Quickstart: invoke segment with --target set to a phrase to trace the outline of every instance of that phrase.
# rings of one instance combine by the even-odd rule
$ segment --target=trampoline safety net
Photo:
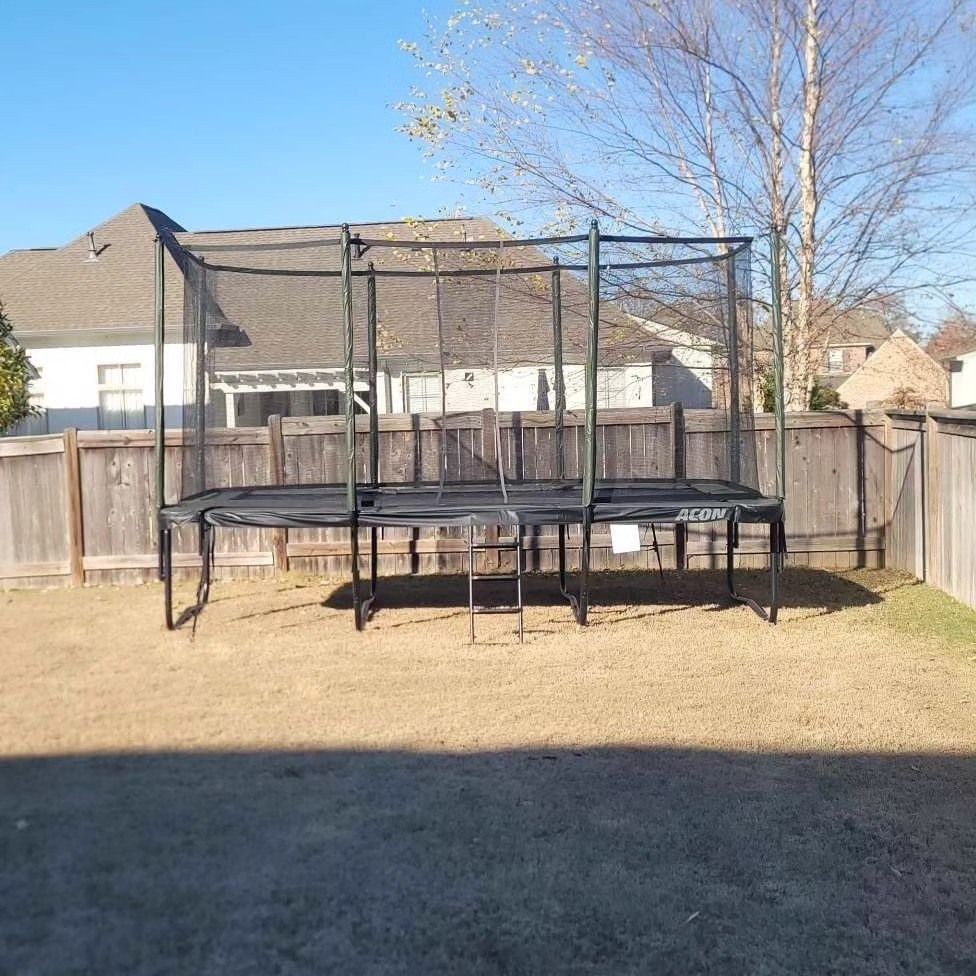
[[[273,416],[304,418],[337,449],[320,449],[298,475],[303,483],[347,483],[346,424],[355,425],[355,483],[447,483],[487,481],[505,486],[538,479],[576,480],[584,493],[588,464],[596,479],[717,478],[760,489],[755,440],[755,353],[749,241],[602,236],[595,227],[586,235],[527,241],[508,239],[486,221],[445,221],[360,227],[181,235],[175,240],[184,270],[184,327],[167,331],[167,363],[182,362],[182,401],[166,408],[182,432],[181,497],[240,482],[240,474],[227,468],[221,450],[229,428],[266,426]],[[683,444],[674,442],[683,422]]]

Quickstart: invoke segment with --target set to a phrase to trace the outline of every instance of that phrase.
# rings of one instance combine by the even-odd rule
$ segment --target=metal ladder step
[[[469,526],[468,533],[469,620],[470,642],[475,644],[475,627],[474,618],[478,615],[518,615],[518,638],[521,643],[524,637],[522,579],[524,570],[523,529],[518,525],[514,540],[492,543],[486,542],[474,543],[474,526]],[[509,605],[476,605],[474,599],[475,583],[492,582],[514,583],[516,587],[516,603]],[[489,551],[500,552],[510,551],[516,554],[516,572],[492,573],[475,573],[475,563],[476,553]]]

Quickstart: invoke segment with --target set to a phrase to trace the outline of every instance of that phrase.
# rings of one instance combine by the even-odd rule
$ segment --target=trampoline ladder
[[[475,616],[483,614],[512,614],[518,616],[518,638],[521,643],[523,639],[523,600],[522,579],[524,571],[523,546],[523,526],[516,526],[514,539],[510,542],[484,543],[475,543],[473,526],[469,526],[468,533],[469,620],[470,642],[475,644]],[[515,584],[516,594],[515,604],[507,605],[476,605],[474,598],[475,584],[481,582],[509,582]],[[488,551],[507,551],[514,552],[516,556],[516,571],[509,573],[475,573],[475,554]]]

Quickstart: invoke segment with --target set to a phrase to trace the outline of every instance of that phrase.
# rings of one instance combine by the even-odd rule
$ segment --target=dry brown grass
[[[664,591],[650,575],[624,574],[599,578],[591,627],[575,628],[550,579],[531,582],[525,645],[513,642],[510,618],[480,618],[479,645],[468,647],[464,580],[388,581],[382,608],[364,635],[353,632],[345,585],[303,580],[219,584],[195,634],[163,632],[158,586],[0,594],[0,972],[23,973],[799,973],[971,972],[976,952],[976,725],[976,617],[894,574],[789,572],[781,624],[773,629],[742,608],[723,608],[718,574],[673,575]],[[917,594],[924,595],[925,621],[910,612]]]

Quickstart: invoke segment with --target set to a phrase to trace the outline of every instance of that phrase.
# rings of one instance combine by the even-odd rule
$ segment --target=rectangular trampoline
[[[560,589],[581,625],[587,623],[591,527],[600,523],[673,524],[725,522],[728,595],[774,623],[785,535],[783,493],[764,494],[758,474],[754,424],[755,343],[749,288],[749,240],[602,236],[594,221],[587,235],[541,240],[436,240],[412,227],[410,239],[371,236],[343,225],[338,239],[284,240],[282,232],[227,240],[198,234],[157,240],[157,418],[167,414],[163,365],[168,340],[161,270],[166,250],[176,255],[184,275],[180,425],[182,437],[179,497],[159,507],[161,577],[166,585],[166,624],[172,629],[173,529],[196,525],[203,565],[196,605],[179,620],[197,617],[209,598],[216,531],[236,527],[349,529],[355,624],[360,630],[376,609],[378,533],[385,527],[466,527],[470,536],[499,526],[516,530],[521,635],[522,532],[526,527],[557,526]],[[328,415],[340,411],[345,423],[344,480],[321,484],[221,485],[227,476],[216,472],[221,430],[262,403],[280,404],[282,388]],[[702,414],[701,432],[669,445],[665,462],[660,447],[615,447],[599,424],[600,409],[663,404],[679,416],[686,409]],[[381,481],[380,446],[383,413],[412,414],[418,452],[423,435],[412,406],[432,407],[434,477]],[[741,523],[769,524],[770,601],[768,611],[735,590],[733,561]],[[524,477],[526,437],[498,419],[530,411],[539,430],[531,449],[545,454],[552,478]],[[462,450],[454,418],[476,410],[484,417],[479,442],[465,457],[472,472],[459,478],[453,456]],[[580,527],[578,592],[567,589],[566,526]],[[369,530],[369,589],[365,598],[360,591],[360,530]],[[157,424],[157,493],[165,497],[165,423]],[[469,542],[469,608],[473,614],[474,548]],[[356,415],[369,417],[366,437]],[[600,477],[610,467],[624,476]]]
[[[217,527],[244,526],[274,528],[404,526],[408,527],[583,524],[585,513],[576,481],[536,481],[508,485],[504,491],[497,483],[479,482],[441,486],[434,484],[391,484],[358,488],[355,512],[346,507],[346,488],[343,484],[248,487],[213,489],[164,508],[160,516],[168,526],[197,522]],[[646,479],[596,482],[590,522],[595,524],[617,522],[660,523],[725,521],[754,523],[780,521],[783,503],[744,486],[717,480]]]

